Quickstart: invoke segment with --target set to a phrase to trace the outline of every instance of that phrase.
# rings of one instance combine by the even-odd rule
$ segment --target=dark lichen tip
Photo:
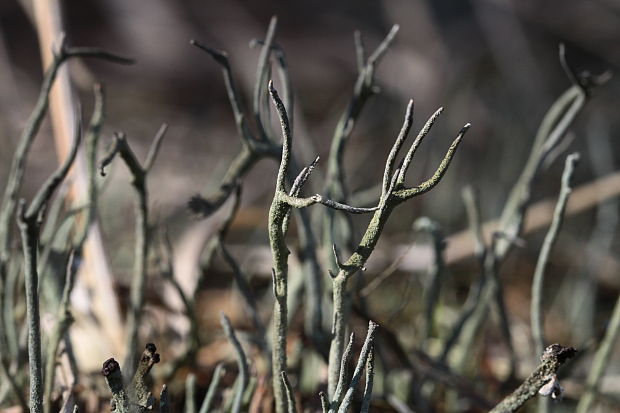
[[[153,361],[155,364],[160,362],[160,357],[159,353],[157,353],[153,355]]]
[[[213,211],[214,207],[211,203],[198,194],[192,196],[187,203],[187,208],[189,212],[194,219],[200,219],[205,217],[209,215]]]
[[[156,353],[157,349],[154,343],[147,343],[145,347],[146,350],[151,353]]]
[[[578,351],[573,347],[564,347],[559,344],[555,343],[548,346],[545,350],[541,357],[541,360],[544,361],[551,359],[557,359],[560,363],[564,363],[567,360],[575,356]]]
[[[102,375],[107,376],[114,372],[115,371],[120,369],[120,367],[118,363],[114,358],[110,358],[103,363],[102,369],[101,371]]]

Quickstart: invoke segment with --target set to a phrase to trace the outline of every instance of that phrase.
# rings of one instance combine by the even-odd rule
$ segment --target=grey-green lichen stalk
[[[338,379],[340,366],[339,362],[342,358],[346,325],[346,310],[345,294],[347,282],[354,274],[363,269],[378,241],[384,227],[392,211],[401,203],[429,191],[437,185],[446,172],[462,138],[471,125],[467,124],[461,129],[432,177],[415,187],[406,187],[404,183],[405,175],[412,161],[416,150],[424,138],[429,132],[438,115],[442,112],[440,108],[427,122],[414,141],[399,169],[395,169],[396,159],[410,131],[413,118],[413,101],[410,101],[406,111],[404,123],[387,159],[383,177],[382,193],[376,210],[358,246],[348,260],[342,264],[336,259],[339,270],[337,274],[332,274],[333,282],[333,333],[329,356],[328,373],[328,397],[333,397]]]
[[[275,298],[273,317],[274,331],[272,360],[273,384],[277,413],[283,413],[287,410],[286,387],[281,377],[282,372],[287,372],[286,342],[287,330],[288,260],[289,251],[286,245],[285,238],[286,221],[291,207],[301,208],[319,203],[330,208],[338,209],[352,213],[369,213],[377,210],[379,208],[357,208],[333,201],[321,195],[316,194],[307,198],[300,198],[294,195],[298,190],[288,194],[285,187],[288,169],[291,161],[291,149],[292,137],[286,109],[271,81],[268,86],[270,94],[279,116],[283,137],[281,161],[276,182],[276,188],[274,196],[269,212],[268,232],[273,259],[273,290]],[[301,181],[305,182],[311,169],[304,169],[296,181]]]

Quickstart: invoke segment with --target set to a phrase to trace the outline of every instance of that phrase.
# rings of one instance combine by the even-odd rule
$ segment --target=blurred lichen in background
[[[619,66],[620,9],[612,2],[465,1],[283,3],[210,2],[9,0],[0,5],[0,273],[0,409],[51,411],[253,411],[395,411],[399,412],[620,411],[619,367],[620,289],[617,230],[620,173],[616,172],[618,83],[610,74]]]

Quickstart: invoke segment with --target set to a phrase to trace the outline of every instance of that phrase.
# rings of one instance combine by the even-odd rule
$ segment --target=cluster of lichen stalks
[[[325,195],[300,196],[318,161],[300,170],[292,154],[292,93],[283,52],[274,42],[276,22],[273,18],[262,46],[253,103],[254,132],[247,122],[225,53],[191,42],[211,55],[222,67],[228,93],[243,148],[231,164],[217,192],[207,198],[195,197],[189,203],[194,214],[204,217],[213,214],[234,194],[235,205],[213,244],[231,266],[245,304],[251,313],[261,354],[271,368],[276,412],[297,413],[295,391],[288,378],[287,349],[289,306],[288,248],[285,239],[291,217],[295,218],[298,227],[306,282],[306,333],[317,348],[328,346],[327,393],[319,393],[323,412],[344,413],[350,409],[364,372],[366,376],[360,410],[367,413],[370,408],[374,374],[376,324],[369,319],[368,331],[352,376],[347,370],[353,354],[354,336],[345,342],[351,304],[346,292],[349,281],[365,267],[393,210],[400,204],[433,189],[444,176],[469,124],[461,129],[431,178],[411,188],[405,184],[406,175],[418,148],[440,114],[441,108],[430,117],[399,162],[398,158],[412,128],[413,100],[407,107],[403,125],[386,160],[378,200],[369,207],[350,207],[342,169],[344,148],[364,104],[376,91],[374,69],[397,33],[396,25],[374,52],[367,57],[360,35],[356,36],[359,73],[351,99],[336,128],[328,161]],[[65,337],[70,324],[69,299],[76,269],[70,258],[57,327],[51,343],[43,386],[39,313],[37,248],[41,223],[48,203],[73,164],[81,135],[79,124],[70,156],[42,187],[30,204],[16,202],[22,180],[26,156],[47,109],[49,92],[59,66],[69,57],[84,56],[101,57],[121,62],[128,60],[93,49],[69,49],[63,44],[57,53],[52,68],[47,72],[40,99],[20,141],[0,212],[0,288],[7,278],[10,234],[9,218],[18,217],[24,252],[30,380],[30,409],[37,413],[49,408],[59,341]],[[577,76],[565,65],[574,84],[553,106],[543,121],[532,150],[532,154],[505,207],[499,232],[490,247],[483,246],[483,276],[471,308],[466,308],[444,347],[439,360],[426,371],[428,377],[465,392],[485,406],[490,403],[460,381],[458,365],[453,373],[443,364],[457,341],[467,351],[493,303],[505,312],[496,270],[513,242],[519,236],[532,184],[542,165],[559,145],[568,127],[585,102],[590,88],[599,82],[590,77]],[[268,230],[273,259],[273,291],[275,299],[272,317],[272,337],[267,337],[269,330],[258,314],[257,305],[245,276],[224,244],[225,233],[237,210],[242,178],[263,157],[279,161],[275,192],[269,214]],[[147,175],[155,159],[165,131],[165,126],[160,129],[144,164],[139,162],[122,133],[116,134],[111,150],[100,163],[101,170],[118,155],[129,168],[136,195],[136,253],[128,320],[126,371],[132,371],[142,313],[146,275],[148,216]],[[112,394],[112,408],[121,413],[154,409],[155,401],[144,380],[159,357],[153,344],[147,344],[128,387],[123,381],[119,364],[113,358],[105,361],[102,370]],[[521,386],[493,409],[494,413],[515,411],[555,378],[558,368],[576,353],[574,349],[554,345],[547,347],[541,364]],[[319,203],[327,208],[323,225],[323,241],[334,254],[328,258],[332,283],[332,328],[330,334],[324,331],[321,274],[314,231],[305,208]],[[229,408],[233,413],[243,411],[250,378],[248,359],[228,319],[222,313],[222,326],[236,353],[239,373]],[[181,364],[193,362],[200,344],[194,306],[196,297],[187,297],[179,287],[168,262],[161,271],[180,293],[192,326],[186,353],[164,375],[169,378]],[[537,270],[533,303],[538,299],[548,253],[559,228],[577,156],[567,157],[561,201]],[[92,183],[96,162],[96,143],[102,119],[97,109],[90,124],[87,145]],[[349,222],[333,212],[373,214],[360,241],[356,242]],[[0,326],[0,368],[19,398],[20,392],[7,367],[5,326]],[[205,413],[211,409],[222,371],[221,364],[215,371],[200,412]],[[73,247],[79,252],[93,213],[95,185],[90,186],[88,218]],[[280,119],[282,139],[277,138],[269,126],[269,95]],[[543,344],[540,302],[533,306],[533,328],[538,346]],[[284,99],[280,97],[270,79],[272,54],[276,57]],[[384,331],[385,342],[409,364],[413,364],[395,338]],[[170,407],[165,385],[160,395],[159,410],[166,413]],[[342,260],[336,244],[343,244],[350,254],[348,259]],[[512,351],[510,333],[502,311],[505,338]],[[193,413],[193,391],[188,391],[187,411]],[[433,321],[431,306],[426,327]],[[335,227],[344,228],[339,234]]]

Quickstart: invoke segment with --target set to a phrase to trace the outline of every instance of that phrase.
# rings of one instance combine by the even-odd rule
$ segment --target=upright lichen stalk
[[[159,130],[154,139],[144,165],[141,165],[123,133],[116,133],[114,143],[110,152],[103,160],[101,164],[101,171],[103,175],[105,166],[110,163],[117,153],[121,157],[127,166],[132,176],[131,183],[134,188],[136,197],[135,208],[135,237],[134,265],[130,296],[130,307],[128,313],[125,364],[128,375],[132,373],[131,369],[135,362],[138,339],[138,329],[144,303],[144,294],[146,279],[146,265],[148,250],[148,195],[147,180],[148,174],[156,158],[168,125],[164,124]]]
[[[69,59],[81,57],[92,57],[124,64],[133,63],[130,59],[125,58],[94,48],[79,48],[67,47],[64,37],[58,41],[58,48],[53,51],[54,58],[50,66],[45,73],[38,98],[19,139],[13,156],[0,206],[0,308],[4,308],[4,286],[8,273],[10,257],[11,233],[11,224],[14,218],[20,189],[22,185],[28,154],[47,112],[49,104],[49,94],[61,66]],[[5,349],[7,343],[6,336],[7,330],[4,325],[4,318],[0,316],[0,372],[10,385],[14,394],[24,409],[27,407],[13,375],[8,372],[8,358]]]
[[[406,139],[411,128],[413,117],[413,101],[409,101],[404,123],[387,159],[384,171],[381,195],[378,206],[359,244],[348,260],[342,264],[336,254],[336,262],[339,270],[337,274],[332,274],[333,282],[333,334],[330,348],[328,374],[328,395],[331,399],[334,395],[338,380],[340,369],[340,361],[343,356],[347,314],[346,291],[347,282],[354,274],[363,269],[378,241],[384,227],[391,213],[398,204],[429,191],[438,184],[445,173],[463,136],[470,126],[466,124],[453,142],[433,176],[416,187],[408,188],[404,183],[406,173],[421,142],[430,130],[437,117],[441,112],[440,108],[427,122],[414,141],[405,157],[400,169],[395,169],[396,159]]]
[[[38,248],[40,229],[45,209],[57,188],[62,183],[75,159],[81,138],[81,125],[77,124],[75,129],[76,135],[68,157],[58,170],[52,174],[39,190],[28,207],[23,199],[20,201],[17,213],[17,220],[20,230],[24,255],[25,281],[28,336],[28,352],[30,387],[30,411],[36,413],[43,413],[43,388],[41,346],[41,336],[38,285],[39,281],[38,268]]]
[[[351,98],[345,110],[337,123],[331,143],[329,155],[327,161],[327,176],[325,190],[327,196],[339,202],[346,202],[348,197],[345,180],[344,159],[346,144],[354,129],[356,123],[363,109],[370,98],[379,91],[375,83],[374,73],[377,66],[399,31],[399,25],[394,25],[381,43],[367,59],[360,31],[355,32],[356,53],[358,64],[358,76],[356,80]],[[328,247],[336,242],[336,212],[332,210],[326,210],[323,225],[323,242]],[[343,238],[347,239],[347,244],[352,235],[352,231],[349,227],[348,232]],[[333,257],[327,257],[330,267],[334,267]]]
[[[276,412],[281,413],[286,412],[286,389],[280,375],[287,370],[286,340],[287,332],[287,303],[288,281],[288,259],[289,251],[284,240],[283,224],[291,206],[282,200],[279,194],[285,193],[285,183],[287,170],[290,160],[290,150],[291,136],[288,122],[281,120],[281,125],[283,133],[283,141],[281,161],[276,182],[276,192],[269,211],[268,225],[270,246],[273,258],[273,290],[275,298],[273,314],[274,335],[272,344],[273,348],[272,359],[273,383],[276,405]],[[270,92],[276,105],[280,104],[276,91],[270,83]],[[286,113],[283,105],[277,109]]]
[[[279,116],[283,136],[281,160],[276,182],[276,187],[274,197],[269,212],[268,230],[271,250],[273,258],[273,290],[275,298],[273,317],[274,330],[272,359],[273,385],[277,413],[284,413],[287,409],[286,387],[285,382],[282,378],[282,372],[286,373],[287,363],[286,348],[287,324],[288,266],[288,259],[289,251],[286,245],[285,236],[291,207],[301,208],[320,203],[330,208],[342,210],[352,213],[368,213],[374,211],[378,208],[357,208],[339,203],[317,194],[307,198],[298,198],[302,186],[309,178],[313,165],[303,169],[294,181],[290,193],[286,193],[286,182],[289,165],[291,161],[291,147],[292,137],[286,109],[272,83],[269,81],[269,92]]]

